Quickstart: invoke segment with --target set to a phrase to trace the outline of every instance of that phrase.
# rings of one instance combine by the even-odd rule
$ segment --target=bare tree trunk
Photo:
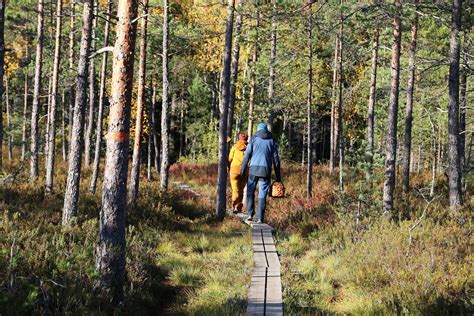
[[[85,137],[85,153],[84,151],[85,159],[85,166],[89,166],[91,163],[91,146],[93,134],[94,119],[95,97],[96,88],[95,81],[95,64],[94,59],[90,59],[89,76],[89,105],[88,112],[87,125]],[[91,51],[93,52],[97,49],[95,44],[96,38],[97,18],[95,17],[93,19],[91,41]],[[94,7],[94,16],[98,15],[98,2]]]
[[[153,86],[151,108],[151,114],[152,128],[151,130],[153,134],[154,154],[154,165],[157,173],[159,174],[160,172],[160,142],[158,137],[157,128],[158,120],[156,116],[156,82],[155,82],[151,85]]]
[[[252,58],[251,73],[250,94],[249,99],[248,122],[248,135],[251,136],[253,132],[254,114],[255,97],[256,81],[256,66],[258,59],[258,31],[260,24],[260,17],[258,5],[258,0],[255,3],[256,14],[255,12],[256,17],[256,21],[254,29],[255,33],[254,46]]]
[[[41,86],[42,64],[43,42],[44,37],[43,33],[44,21],[44,0],[38,0],[38,11],[37,34],[37,41],[35,67],[34,87],[31,117],[31,142],[30,175],[33,180],[37,179],[39,174],[38,166],[39,136],[39,119],[40,97]]]
[[[372,54],[372,65],[370,90],[369,94],[368,115],[368,128],[367,132],[368,146],[367,151],[368,165],[366,177],[367,179],[371,178],[373,170],[374,144],[375,117],[376,94],[377,76],[378,55],[379,39],[379,25],[377,24],[374,34]]]
[[[28,118],[27,120],[28,104],[28,88],[29,90],[28,81],[28,75],[26,71],[25,72],[24,93],[24,100],[22,124],[22,142],[21,157],[21,161],[24,161],[26,154],[27,130],[27,124]],[[28,54],[28,47],[27,49],[27,56]]]
[[[410,178],[410,171],[411,145],[412,139],[413,103],[414,87],[416,67],[416,52],[418,25],[418,14],[415,13],[415,15],[412,26],[412,34],[410,51],[409,64],[409,74],[407,90],[406,115],[405,122],[405,141],[404,146],[403,169],[403,192],[408,192],[410,185],[409,186]],[[414,2],[418,5],[418,0]]]
[[[339,155],[339,190],[344,192],[343,168],[344,170],[344,141],[343,137],[342,114],[342,109],[343,71],[343,24],[344,20],[342,10],[341,8],[339,26],[339,50],[338,71],[339,75],[338,80],[338,102],[337,117],[338,123],[337,132]],[[342,0],[341,1],[341,5],[342,7]]]
[[[236,18],[235,25],[235,33],[233,46],[231,68],[230,96],[229,105],[229,110],[227,124],[227,136],[232,137],[233,120],[235,108],[236,98],[236,85],[238,78],[238,69],[240,53],[241,30],[242,26],[242,19],[243,0],[238,0],[237,8],[236,9],[238,14]]]
[[[100,275],[99,286],[109,296],[113,306],[118,306],[123,302],[124,294],[123,287],[125,279],[126,251],[125,226],[126,218],[126,188],[128,169],[130,119],[133,77],[134,53],[136,30],[136,25],[133,21],[137,15],[138,0],[119,0],[118,5],[118,15],[117,32],[113,56],[113,65],[111,95],[111,99],[104,179],[100,217],[99,245],[97,251],[97,269]]]
[[[219,133],[218,177],[217,192],[216,215],[219,220],[223,220],[225,215],[226,205],[227,172],[228,155],[227,144],[227,128],[228,110],[230,98],[230,93],[232,46],[233,25],[234,15],[234,8],[235,0],[228,0],[228,15],[226,23],[225,42],[223,60],[221,91],[219,106],[220,110]]]
[[[63,161],[67,161],[67,147],[66,126],[66,101],[65,92],[63,89],[62,93],[61,110],[61,131],[62,149],[62,153]]]
[[[62,223],[64,225],[71,225],[73,217],[77,216],[80,183],[82,159],[84,123],[85,111],[87,104],[87,94],[88,76],[89,58],[91,39],[93,12],[93,0],[84,0],[84,6],[82,20],[82,33],[77,76],[75,105],[74,110],[74,116],[72,128],[72,135],[70,144],[69,155],[68,174],[64,201]]]
[[[151,118],[152,113],[151,115],[152,106],[150,101],[150,107],[149,105],[147,119],[148,124],[147,145],[147,180],[150,181],[153,179],[152,172],[152,168],[153,140],[153,136],[152,132],[153,128]]]
[[[466,164],[466,148],[466,123],[467,101],[467,78],[468,66],[469,65],[465,64],[462,72],[460,78],[460,102],[459,125],[459,132],[460,136],[459,145],[459,153],[460,161],[461,179],[462,187],[464,187],[466,170],[468,166]],[[467,39],[468,35],[468,31],[466,29],[464,36],[464,47],[463,49],[466,56],[468,53],[468,44]]]
[[[5,91],[6,111],[7,127],[10,131],[11,127],[11,108],[10,103],[9,86],[9,82],[8,73],[6,73],[5,76]],[[11,135],[9,135],[8,138],[8,159],[11,164],[13,152],[11,151],[13,150],[12,145],[13,140]]]
[[[336,36],[334,54],[333,77],[332,91],[331,106],[331,115],[330,138],[330,151],[329,170],[329,174],[332,175],[334,171],[337,142],[337,139],[335,131],[336,129],[336,94],[337,86],[336,88],[337,80],[337,67],[338,63],[337,63],[339,51],[339,41],[338,36]]]
[[[383,209],[384,213],[388,213],[394,210],[394,197],[396,169],[397,129],[398,106],[399,92],[399,81],[401,38],[401,29],[400,14],[402,6],[400,0],[393,0],[396,7],[394,19],[394,27],[392,53],[391,64],[391,76],[390,93],[388,115],[387,121],[386,140],[385,176],[383,195]]]
[[[102,142],[103,115],[104,111],[104,104],[106,96],[106,81],[107,73],[108,53],[104,52],[102,59],[102,62],[100,76],[99,101],[99,104],[97,116],[96,137],[94,157],[93,168],[93,172],[89,189],[89,193],[95,193],[96,189],[98,175],[99,171],[100,157],[100,153]],[[109,18],[105,21],[104,42],[104,47],[108,46],[109,39],[110,25]],[[108,0],[107,7],[107,14],[110,15],[112,8],[112,0]]]
[[[71,0],[70,3],[70,23],[69,44],[69,69],[72,71],[74,68],[74,59],[75,53],[74,55],[75,37],[75,14],[76,14],[75,10],[76,0]]]
[[[48,82],[48,87],[47,104],[45,116],[46,118],[46,123],[44,127],[45,128],[44,139],[43,147],[44,151],[44,157],[45,157],[44,161],[45,165],[45,170],[47,167],[47,161],[46,157],[49,150],[48,149],[49,132],[50,122],[50,117],[51,101],[52,81],[52,72],[47,76],[49,77]]]
[[[271,33],[270,37],[271,41],[270,46],[270,56],[269,79],[268,93],[269,107],[269,115],[267,124],[269,132],[272,132],[274,123],[275,107],[275,94],[274,90],[275,76],[275,70],[277,37],[276,36],[277,29],[276,16],[275,18],[276,12],[276,0],[272,0],[273,8],[271,29]],[[311,13],[311,4],[309,9]],[[311,20],[311,16],[309,19]]]
[[[461,175],[459,149],[460,144],[459,133],[459,84],[460,52],[459,33],[461,25],[462,0],[453,0],[452,5],[452,18],[451,25],[450,48],[449,90],[448,119],[448,160],[449,194],[450,208],[453,210],[457,209],[462,203]]]
[[[307,197],[312,197],[312,169],[313,165],[312,148],[312,144],[313,140],[312,135],[312,111],[313,77],[313,56],[312,33],[312,3],[310,3],[308,8],[309,12],[308,21],[308,78],[307,105],[307,163]]]
[[[168,191],[169,152],[169,131],[168,124],[169,120],[168,101],[169,80],[168,75],[168,30],[168,0],[164,0],[163,5],[163,49],[162,56],[163,60],[162,65],[162,70],[163,74],[162,79],[163,83],[162,100],[161,129],[161,150],[162,148],[161,157],[160,182],[160,186],[163,191]]]
[[[55,45],[52,80],[51,99],[49,118],[49,121],[47,153],[45,189],[47,193],[53,191],[54,181],[55,146],[56,132],[56,105],[58,97],[58,82],[60,62],[61,46],[62,11],[62,0],[57,0],[56,13],[56,26]]]
[[[128,201],[130,205],[135,206],[138,197],[141,154],[141,140],[143,128],[143,113],[145,100],[146,60],[147,37],[148,9],[148,0],[142,0],[142,16],[140,30],[140,55],[138,79],[137,106],[135,132],[131,173],[128,196]]]

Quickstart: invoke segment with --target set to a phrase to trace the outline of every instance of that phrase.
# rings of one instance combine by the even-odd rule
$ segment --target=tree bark
[[[39,137],[39,119],[40,97],[41,86],[42,64],[43,44],[44,34],[43,36],[44,18],[44,0],[38,0],[38,11],[37,34],[37,40],[35,64],[34,87],[31,115],[31,145],[30,149],[31,153],[30,158],[30,176],[32,180],[36,180],[39,175],[38,165]]]
[[[335,131],[336,129],[336,100],[337,100],[336,96],[337,86],[336,87],[337,81],[337,66],[339,47],[339,43],[338,36],[336,36],[334,53],[333,76],[332,90],[331,107],[331,115],[330,138],[330,151],[329,170],[329,174],[332,175],[334,171],[335,162],[336,154],[337,140]]]
[[[343,21],[344,23],[342,7],[341,9],[339,25],[339,47],[338,70],[339,75],[338,78],[338,98],[337,121],[337,132],[339,155],[339,190],[344,192],[343,168],[344,170],[344,140],[343,136],[342,115],[342,107],[343,73]],[[341,7],[342,5],[342,0],[341,1]]]
[[[313,69],[313,56],[312,33],[312,3],[310,3],[308,8],[309,12],[308,23],[308,58],[309,56],[308,65],[308,80],[307,103],[307,163],[307,197],[312,197],[312,168],[313,164],[312,149],[312,109]]]
[[[398,114],[400,62],[401,36],[401,29],[400,14],[402,6],[400,0],[393,0],[396,8],[393,25],[394,25],[393,41],[391,63],[391,78],[388,113],[386,135],[385,182],[384,180],[383,199],[383,209],[384,213],[388,213],[394,210],[394,197],[396,169],[397,129],[397,120]]]
[[[220,110],[219,133],[219,144],[218,167],[217,201],[216,204],[216,215],[219,220],[223,220],[225,215],[226,207],[227,170],[228,157],[227,142],[227,127],[228,111],[230,95],[231,68],[232,40],[233,31],[234,9],[235,0],[228,0],[228,15],[226,23],[225,40],[223,59],[221,91],[221,95],[219,105]]]
[[[24,161],[26,155],[27,129],[27,124],[28,118],[27,120],[28,104],[28,92],[29,88],[28,83],[29,81],[27,72],[25,71],[24,93],[24,100],[22,124],[22,142],[21,157],[21,161]],[[27,56],[28,54],[28,47],[27,49]]]
[[[168,18],[168,0],[164,0],[163,5],[163,38],[162,40],[163,44],[162,59],[163,57],[162,66],[162,80],[163,84],[162,93],[162,103],[161,126],[161,150],[162,148],[161,157],[160,182],[160,190],[167,191],[168,189],[168,181],[169,159],[169,132],[168,123],[169,125],[168,96],[169,83],[168,72]]]
[[[65,104],[66,99],[65,95],[65,91],[63,89],[62,93],[61,108],[61,133],[62,147],[62,151],[63,161],[67,161],[67,148],[66,127],[66,102]]]
[[[104,293],[111,297],[111,301],[114,306],[120,305],[123,301],[123,287],[125,279],[126,249],[125,229],[126,215],[126,188],[128,169],[130,118],[133,80],[134,53],[136,30],[136,25],[133,21],[137,15],[138,0],[119,0],[118,5],[118,18],[116,38],[113,54],[113,64],[110,111],[102,199],[102,207],[100,213],[99,245],[97,251],[97,269],[100,275],[99,284]]]
[[[254,112],[255,99],[256,81],[256,66],[258,59],[258,31],[260,24],[260,17],[258,5],[258,0],[255,3],[256,14],[255,12],[256,18],[256,22],[254,28],[255,33],[254,46],[252,58],[251,73],[250,94],[249,99],[248,122],[248,132],[249,138],[253,134]]]
[[[227,133],[228,137],[232,137],[233,121],[234,114],[235,110],[236,96],[236,85],[238,78],[238,71],[240,53],[241,31],[243,21],[242,14],[243,4],[243,0],[238,0],[237,8],[236,9],[238,13],[235,23],[235,33],[233,46],[231,68],[230,98],[229,101],[229,110],[227,124]]]
[[[87,103],[88,69],[89,65],[89,58],[91,42],[92,23],[93,15],[93,0],[84,0],[84,6],[82,18],[82,33],[77,75],[76,92],[73,123],[72,128],[72,135],[70,144],[69,155],[68,174],[64,201],[62,223],[64,225],[71,225],[73,217],[77,216],[82,161],[83,139],[85,110]]]
[[[135,205],[138,197],[141,153],[141,142],[143,127],[143,113],[145,100],[146,60],[147,37],[148,9],[148,0],[142,0],[142,16],[140,30],[140,55],[138,79],[137,104],[135,132],[131,173],[128,196],[128,201],[131,206]]]
[[[374,34],[372,54],[371,82],[370,87],[368,109],[368,127],[367,134],[368,144],[367,151],[368,165],[366,177],[367,179],[371,178],[373,170],[374,144],[375,117],[376,94],[377,76],[378,57],[379,37],[379,25],[377,24]]]
[[[461,176],[459,149],[460,145],[459,128],[459,98],[460,68],[460,46],[459,33],[461,25],[462,0],[453,0],[452,5],[452,16],[450,42],[450,57],[449,80],[449,92],[448,115],[448,162],[449,194],[450,208],[453,210],[457,209],[462,203]]]
[[[56,13],[56,23],[55,46],[53,65],[51,100],[49,118],[48,139],[46,163],[46,170],[45,191],[48,193],[53,191],[54,183],[54,174],[55,152],[56,126],[56,107],[58,96],[58,82],[60,62],[61,46],[62,11],[62,0],[57,0]]]
[[[85,157],[85,166],[89,166],[91,162],[91,146],[93,133],[94,119],[95,97],[96,90],[95,79],[95,63],[93,58],[90,59],[89,76],[89,105],[88,112],[87,125],[85,137],[85,149],[84,153]],[[95,52],[96,48],[95,42],[96,40],[97,17],[98,13],[98,3],[96,3],[93,10],[94,14],[92,27],[91,44],[91,52]]]
[[[416,68],[416,47],[417,43],[418,21],[418,15],[416,12],[412,25],[412,34],[410,50],[409,65],[409,74],[407,90],[406,115],[405,122],[405,141],[404,146],[403,169],[403,192],[408,192],[410,185],[410,171],[411,145],[412,139],[413,103],[414,87]],[[416,6],[419,1],[415,1]]]
[[[154,165],[157,173],[159,174],[160,172],[160,143],[158,135],[157,128],[158,120],[156,116],[156,82],[155,82],[151,85],[153,85],[151,108],[151,120],[152,128],[151,130],[153,134],[154,154]]]
[[[0,171],[3,166],[3,161],[2,157],[3,153],[2,151],[3,139],[3,112],[2,108],[3,100],[2,102],[3,92],[3,87],[4,73],[5,63],[4,59],[5,51],[4,32],[5,18],[5,14],[6,0],[0,0]]]
[[[99,171],[100,157],[100,152],[102,144],[103,114],[104,116],[104,104],[106,96],[106,83],[107,73],[108,53],[105,51],[102,57],[102,62],[100,76],[99,103],[97,115],[96,136],[94,157],[93,168],[93,172],[89,189],[89,193],[95,193],[96,189],[98,175]],[[104,47],[108,46],[109,39],[110,25],[109,19],[107,19],[105,23],[104,40]],[[112,8],[112,0],[108,0],[107,7],[107,14],[110,15]]]
[[[76,0],[71,0],[70,5],[70,23],[69,44],[69,68],[72,72],[73,71],[74,65],[74,59],[75,53],[74,55],[75,39],[75,10]]]
[[[468,66],[469,65],[465,64],[461,73],[460,78],[460,89],[459,128],[460,139],[459,142],[459,153],[460,161],[461,179],[462,187],[464,187],[465,180],[466,166],[467,168],[466,159],[466,123],[467,101],[467,82]],[[464,36],[464,45],[463,49],[465,54],[468,55],[468,44],[467,39],[468,35],[468,31],[466,29]]]
[[[277,33],[276,12],[276,0],[272,0],[273,9],[270,39],[270,56],[269,79],[268,93],[269,109],[269,115],[267,124],[269,132],[273,132],[275,109],[275,90],[274,92],[275,74],[276,50],[277,40],[276,31]],[[311,24],[312,16],[309,19]],[[310,6],[310,16],[311,14],[311,4]],[[309,34],[311,37],[311,30]],[[311,43],[311,38],[309,40]],[[313,67],[310,65],[311,69]],[[312,56],[309,57],[312,58]]]

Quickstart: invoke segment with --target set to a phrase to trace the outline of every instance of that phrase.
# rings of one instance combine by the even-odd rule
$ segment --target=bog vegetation
[[[0,314],[108,314],[237,315],[245,313],[252,266],[252,238],[248,227],[225,213],[230,201],[227,174],[228,137],[232,144],[241,132],[253,135],[257,124],[264,121],[278,143],[286,198],[268,200],[266,221],[275,228],[282,269],[284,310],[288,315],[343,314],[419,314],[466,315],[474,313],[472,236],[474,123],[472,119],[473,15],[470,1],[385,1],[102,0],[0,0]],[[186,183],[191,189],[180,189],[175,183]]]

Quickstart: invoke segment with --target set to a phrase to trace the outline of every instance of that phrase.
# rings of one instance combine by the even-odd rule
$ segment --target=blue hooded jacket
[[[247,164],[249,167],[249,175],[267,178],[271,177],[272,164],[274,165],[276,180],[281,182],[280,164],[277,145],[273,138],[271,133],[267,131],[266,126],[262,128],[259,123],[256,134],[251,139],[245,152],[240,173],[243,176],[246,172]]]

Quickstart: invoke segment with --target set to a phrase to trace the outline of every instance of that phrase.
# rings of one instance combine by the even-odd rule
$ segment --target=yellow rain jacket
[[[235,143],[235,144],[231,149],[229,155],[228,161],[229,167],[229,173],[232,174],[240,174],[240,170],[241,168],[245,150],[246,150],[247,146],[246,142],[240,140]]]

